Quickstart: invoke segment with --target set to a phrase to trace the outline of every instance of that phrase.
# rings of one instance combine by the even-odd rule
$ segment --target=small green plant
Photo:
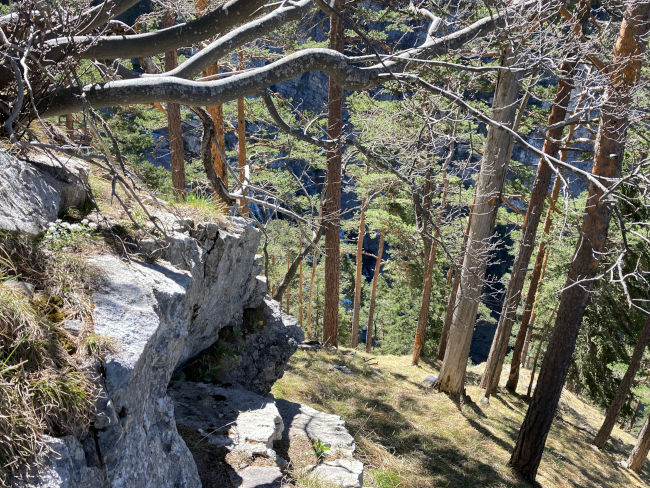
[[[330,451],[330,446],[324,443],[320,440],[313,440],[312,443],[313,454],[315,454],[319,460],[323,458],[328,453],[326,452]]]
[[[60,250],[69,247],[78,243],[79,239],[91,237],[97,228],[97,224],[84,219],[79,223],[73,223],[65,222],[59,219],[50,223],[43,239],[48,248],[52,250]]]

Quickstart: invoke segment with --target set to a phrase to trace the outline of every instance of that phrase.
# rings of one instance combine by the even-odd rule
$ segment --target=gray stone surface
[[[289,437],[294,436],[300,436],[307,437],[311,442],[319,441],[330,447],[329,454],[339,457],[351,457],[356,447],[354,439],[346,429],[344,420],[339,416],[318,411],[308,406],[284,400],[278,399],[276,403]]]
[[[33,235],[45,231],[49,222],[53,222],[64,209],[71,207],[83,206],[87,200],[86,192],[88,177],[88,168],[86,164],[77,160],[64,157],[58,162],[41,158],[33,162],[29,162],[18,159],[0,150],[0,172],[3,176],[0,180],[0,230],[16,231]]]
[[[363,485],[363,465],[360,461],[352,459],[337,459],[323,462],[317,465],[306,468],[307,472],[316,478],[330,484],[333,484],[342,488],[361,488]]]
[[[13,480],[12,485],[17,488],[75,488],[79,487],[90,488],[103,488],[107,486],[104,472],[100,468],[87,466],[84,450],[78,440],[71,436],[56,438],[45,436],[47,448],[40,461],[41,466],[33,466],[31,470],[25,474],[23,480]]]
[[[434,386],[437,381],[438,377],[436,375],[430,374],[422,381],[423,386],[430,388]]]
[[[206,436],[206,442],[232,450],[258,454],[267,454],[267,450],[273,448],[273,443],[281,438],[284,428],[282,420],[272,396],[263,397],[247,390],[236,388],[225,388],[210,384],[186,382],[173,382],[168,391],[174,402],[176,423],[197,430]]]
[[[286,364],[304,337],[303,332],[295,318],[282,312],[280,306],[275,300],[265,299],[263,305],[257,309],[250,309],[246,311],[244,322],[244,333],[232,336],[224,345],[230,350],[239,352],[235,357],[225,358],[223,362],[223,366],[216,376],[219,381],[243,387],[263,395],[269,392],[273,384],[283,375]],[[261,283],[259,287],[265,287],[265,283]]]
[[[275,466],[250,466],[234,474],[231,478],[234,486],[241,488],[280,488],[285,485],[282,483],[283,475],[279,467]]]

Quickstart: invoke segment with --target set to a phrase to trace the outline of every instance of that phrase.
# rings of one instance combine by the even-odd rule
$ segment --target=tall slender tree
[[[641,363],[644,352],[650,339],[650,314],[646,319],[637,339],[637,342],[630,358],[627,370],[619,384],[612,402],[606,411],[604,421],[592,442],[596,446],[601,449],[604,447],[609,437],[627,397]]]
[[[456,299],[448,341],[438,381],[439,389],[455,396],[462,393],[471,341],[486,270],[493,227],[493,218],[494,210],[499,204],[510,156],[509,150],[511,139],[510,133],[502,128],[491,125],[489,128],[476,189],[475,201],[472,211],[472,222],[460,277],[459,293]],[[518,71],[509,69],[499,70],[499,75],[494,95],[492,119],[511,128],[514,122],[520,83]],[[511,69],[514,65],[514,56],[508,51],[503,57],[502,67]]]
[[[626,464],[627,468],[637,472],[641,471],[650,450],[650,415],[646,420],[637,439],[637,443],[631,452]]]
[[[220,104],[206,106],[206,109],[213,121],[215,127],[216,135],[211,148],[212,154],[212,161],[216,175],[224,184],[227,188],[228,182],[227,163],[224,159],[225,151],[225,137],[223,113],[223,106]],[[197,16],[202,16],[207,12],[210,3],[209,0],[195,0],[195,7],[197,12]],[[203,72],[204,77],[213,77],[219,73],[219,67],[217,61],[206,68]],[[216,192],[214,198],[218,198]]]
[[[353,309],[353,316],[351,334],[351,347],[355,349],[358,345],[359,324],[360,318],[362,282],[362,272],[363,264],[362,260],[363,256],[363,241],[365,234],[365,215],[366,207],[368,203],[367,199],[362,199],[361,206],[357,241],[356,260],[355,285]]]
[[[524,221],[521,240],[515,257],[498,324],[488,357],[481,383],[481,387],[486,389],[486,397],[496,390],[500,376],[516,313],[519,304],[528,266],[531,258],[537,232],[553,170],[542,157],[539,162]],[[557,156],[564,127],[560,123],[565,119],[574,83],[573,82],[577,60],[575,49],[570,47],[567,51],[567,59],[561,68],[560,77],[554,102],[548,120],[548,125],[552,128],[547,131],[543,149],[544,154],[553,157]],[[575,39],[566,39],[570,46],[575,44]],[[586,9],[584,0],[581,6],[583,10],[582,17]]]
[[[376,302],[376,296],[379,277],[382,264],[385,231],[381,230],[380,235],[377,256],[373,277],[369,308],[369,313],[366,337],[366,344],[365,348],[366,352],[371,353],[374,318],[374,313]]]
[[[168,134],[171,162],[172,184],[174,195],[178,198],[185,199],[186,184],[184,162],[184,152],[182,130],[180,105],[176,103],[167,103]],[[175,68],[178,64],[178,59],[176,49],[165,52],[165,70],[169,71]],[[163,14],[162,27],[170,27],[174,25],[175,21],[173,12],[168,10]]]
[[[426,327],[428,323],[429,311],[431,299],[432,278],[437,252],[437,246],[440,235],[440,231],[449,188],[449,181],[447,177],[447,171],[455,150],[455,126],[448,153],[441,170],[441,177],[443,181],[443,187],[441,201],[433,232],[428,256],[425,262],[425,271],[421,302],[413,350],[412,364],[417,365],[419,361],[421,353],[424,348],[426,336]]]
[[[327,163],[326,198],[323,222],[326,227],[325,234],[325,300],[323,322],[323,342],[331,346],[338,346],[339,279],[340,275],[340,226],[342,151],[340,143],[327,150]],[[339,142],[342,132],[343,100],[343,89],[330,76],[328,94],[328,139]],[[344,46],[344,39],[343,20],[334,12],[330,17],[330,48],[339,52],[343,52]],[[337,0],[334,4],[334,8],[340,11],[341,2]]]
[[[603,197],[621,175],[626,137],[633,100],[633,95],[642,65],[642,58],[647,42],[646,35],[650,29],[650,0],[629,0],[614,51],[614,57],[607,71],[607,84],[602,102],[599,128],[596,140],[592,173],[601,181],[600,185],[590,182],[586,206],[576,250],[561,297],[553,331],[549,341],[535,391],[518,436],[509,464],[530,481],[534,481],[567,374],[582,319],[590,293],[591,280],[595,277],[598,264],[605,245],[612,209],[612,200]]]

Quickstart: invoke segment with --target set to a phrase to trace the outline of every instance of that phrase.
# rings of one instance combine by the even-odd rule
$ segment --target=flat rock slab
[[[234,486],[240,488],[281,488],[283,485],[283,475],[279,467],[273,466],[266,467],[251,466],[230,475]]]
[[[345,427],[345,423],[341,417],[318,411],[308,406],[284,400],[278,399],[276,404],[287,430],[285,435],[292,436],[302,436],[308,438],[311,442],[319,441],[330,447],[330,453],[334,454],[338,451],[342,457],[351,457],[355,449],[355,444],[354,440]]]
[[[327,483],[334,484],[343,488],[361,488],[363,485],[363,464],[359,461],[352,459],[337,459],[335,460],[325,461],[320,464],[306,468],[307,472],[314,476],[314,477]]]
[[[175,404],[175,416],[177,424],[203,431],[210,444],[221,445],[229,450],[259,451],[255,445],[260,445],[267,449],[272,449],[274,441],[281,439],[283,428],[283,422],[272,397],[263,397],[247,390],[232,388],[224,388],[210,384],[186,382],[173,382],[168,391]]]

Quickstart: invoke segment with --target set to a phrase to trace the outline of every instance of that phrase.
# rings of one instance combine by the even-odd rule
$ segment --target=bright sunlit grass
[[[284,376],[273,388],[275,396],[305,403],[321,410],[342,415],[357,444],[357,455],[366,465],[364,485],[379,488],[460,487],[529,487],[506,465],[528,405],[522,398],[500,392],[492,397],[489,406],[477,403],[483,393],[478,386],[483,365],[469,368],[467,392],[474,403],[458,406],[446,396],[420,386],[426,375],[439,373],[437,368],[423,363],[418,367],[410,366],[411,356],[373,356],[341,348],[338,352],[297,352],[291,360]],[[616,428],[612,439],[604,452],[595,451],[588,444],[602,422],[602,415],[575,395],[564,391],[559,413],[553,425],[537,479],[542,487],[641,487],[650,484],[650,467],[646,466],[640,476],[615,464],[627,457],[635,442],[634,437]],[[332,364],[345,365],[354,372],[353,376],[330,370]],[[529,372],[524,369],[519,392],[523,394],[528,384]]]

